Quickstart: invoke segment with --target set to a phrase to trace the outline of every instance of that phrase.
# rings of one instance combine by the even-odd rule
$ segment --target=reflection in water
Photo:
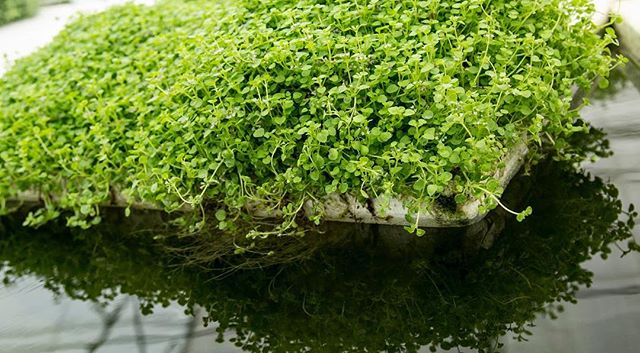
[[[549,320],[541,316],[535,321],[536,327],[532,329],[533,335],[527,342],[521,343],[514,342],[505,337],[505,352],[565,352],[598,353],[608,351],[620,353],[636,353],[640,344],[639,328],[640,318],[640,296],[634,294],[640,283],[640,256],[634,255],[621,258],[613,255],[605,261],[597,258],[584,262],[582,266],[594,273],[593,286],[582,290],[577,294],[578,304],[567,306],[565,311],[558,320]],[[592,105],[584,108],[581,112],[582,117],[594,126],[604,129],[613,155],[593,163],[587,163],[583,165],[588,171],[614,184],[619,191],[619,199],[626,205],[631,204],[640,205],[640,160],[637,155],[640,150],[640,71],[639,67],[629,63],[624,70],[616,71],[611,81],[611,86],[605,91],[597,91],[592,96]],[[640,227],[636,226],[633,234],[640,240]]]
[[[109,342],[111,329],[120,323],[117,317],[126,304],[121,294],[136,296],[142,312],[148,315],[156,306],[177,303],[196,319],[186,321],[182,342],[203,335],[236,345],[235,352],[415,352],[424,346],[446,350],[465,347],[487,352],[497,350],[498,338],[506,334],[526,338],[529,323],[541,312],[555,317],[561,310],[560,302],[575,302],[578,287],[590,285],[592,275],[580,265],[594,255],[607,256],[611,243],[626,249],[633,222],[618,199],[616,187],[577,171],[567,162],[544,161],[528,176],[519,176],[504,197],[509,205],[532,204],[536,212],[521,224],[497,210],[482,223],[468,230],[439,232],[420,238],[394,232],[392,227],[329,225],[323,234],[309,235],[301,240],[288,239],[288,246],[298,255],[288,260],[270,252],[269,243],[259,243],[241,255],[221,255],[221,248],[234,249],[213,234],[206,237],[207,241],[194,244],[190,238],[150,237],[148,227],[159,223],[160,214],[148,213],[125,219],[114,211],[103,225],[88,231],[69,230],[59,223],[40,230],[24,229],[17,218],[3,218],[0,227],[0,260],[5,284],[9,286],[28,276],[40,278],[47,289],[66,297],[113,304],[99,312],[103,323],[96,340],[84,343],[85,351],[97,351]],[[146,336],[140,323],[128,340],[132,351],[140,351],[155,338]],[[237,269],[239,263],[252,263],[252,269]],[[211,328],[197,330],[201,319]],[[181,351],[190,352],[188,344]],[[178,247],[189,251],[175,252]]]

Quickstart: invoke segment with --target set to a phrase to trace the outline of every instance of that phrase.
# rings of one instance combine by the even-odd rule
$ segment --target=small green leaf
[[[316,135],[316,139],[320,142],[323,143],[327,142],[328,138],[328,133],[326,130],[322,130]]]
[[[609,80],[608,80],[604,78],[600,78],[598,81],[598,85],[600,89],[607,89],[605,88],[609,87]]]
[[[423,137],[427,140],[431,140],[435,139],[435,128],[430,128],[426,129],[423,135]]]
[[[462,205],[467,202],[468,199],[466,195],[464,194],[456,194],[454,198],[455,201],[457,205]]]
[[[259,128],[254,131],[253,136],[257,138],[263,137],[265,133],[265,130],[263,128]]]
[[[338,159],[339,157],[339,153],[337,149],[333,148],[329,150],[329,156],[328,156],[330,160],[334,161]]]
[[[226,218],[226,211],[222,209],[218,209],[215,213],[215,216],[218,221],[224,221]]]
[[[80,211],[83,215],[87,215],[90,214],[92,209],[91,206],[85,204],[81,206]]]
[[[391,132],[383,132],[379,134],[378,139],[379,141],[383,143],[391,139],[393,135],[392,134]]]

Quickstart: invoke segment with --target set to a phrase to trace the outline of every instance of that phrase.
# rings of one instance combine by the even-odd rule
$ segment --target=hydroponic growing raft
[[[446,226],[468,224],[499,204],[499,197],[529,149],[545,138],[553,142],[562,157],[566,137],[584,128],[571,108],[572,86],[587,89],[597,76],[604,84],[609,71],[619,60],[610,56],[607,46],[616,41],[612,31],[597,36],[591,6],[587,0],[349,1],[293,0],[165,1],[151,7],[127,5],[74,21],[47,46],[19,61],[0,80],[0,198],[2,210],[7,213],[10,200],[36,198],[43,204],[26,222],[34,226],[63,214],[72,225],[85,227],[100,221],[100,206],[151,207],[168,211],[193,210],[222,229],[233,228],[238,221],[270,216],[281,219],[267,231],[257,226],[249,235],[279,234],[296,228],[304,214],[313,221],[338,220],[409,225],[414,231],[419,226]],[[521,218],[532,211],[514,212]]]

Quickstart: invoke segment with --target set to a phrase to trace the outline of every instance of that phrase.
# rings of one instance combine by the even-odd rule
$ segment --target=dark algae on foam
[[[282,219],[269,227],[257,225],[247,233],[250,237],[293,232],[302,222],[303,205],[313,203],[313,222],[323,220],[323,199],[330,194],[350,194],[362,201],[384,195],[403,200],[414,232],[422,209],[443,200],[451,210],[472,199],[480,199],[482,212],[496,207],[503,190],[494,175],[511,146],[523,140],[532,148],[545,139],[563,152],[570,134],[585,129],[570,106],[574,86],[587,90],[598,76],[604,86],[610,69],[622,60],[610,55],[608,46],[617,40],[609,28],[600,35],[590,19],[593,9],[587,0],[447,0],[413,1],[231,0],[197,1],[161,1],[153,6],[126,5],[73,21],[48,45],[16,63],[0,80],[0,211],[10,212],[9,202],[27,191],[39,194],[43,205],[29,216],[25,224],[37,226],[63,215],[68,225],[86,228],[101,222],[100,206],[118,195],[130,206],[143,202],[170,212],[189,208],[196,216],[192,226],[214,223],[221,229],[233,229],[240,220],[251,220],[248,204],[276,214]],[[525,205],[518,219],[532,212]]]

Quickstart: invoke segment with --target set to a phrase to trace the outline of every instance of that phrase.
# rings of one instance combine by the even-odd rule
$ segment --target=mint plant
[[[585,0],[346,1],[294,0],[163,1],[153,7],[127,5],[74,21],[49,45],[16,63],[0,80],[0,209],[7,213],[6,202],[26,190],[40,191],[44,205],[26,221],[36,226],[65,212],[69,225],[87,227],[100,221],[100,205],[109,202],[117,192],[131,202],[150,202],[170,212],[188,207],[202,215],[198,223],[216,222],[221,229],[230,228],[238,218],[251,218],[247,204],[278,212],[283,220],[274,228],[257,227],[249,236],[281,234],[298,228],[305,204],[313,202],[316,222],[323,220],[323,198],[331,193],[350,194],[362,201],[382,195],[401,198],[410,212],[408,219],[419,220],[421,210],[432,208],[440,199],[454,200],[454,209],[468,200],[480,199],[482,211],[497,207],[502,190],[494,175],[511,146],[523,140],[532,147],[543,139],[562,148],[572,133],[585,130],[577,121],[578,111],[570,107],[573,86],[588,90],[596,77],[605,85],[608,72],[622,60],[611,56],[607,46],[617,43],[614,32],[607,27],[600,36],[590,18],[594,8]],[[531,213],[529,208],[517,215],[519,219]]]

